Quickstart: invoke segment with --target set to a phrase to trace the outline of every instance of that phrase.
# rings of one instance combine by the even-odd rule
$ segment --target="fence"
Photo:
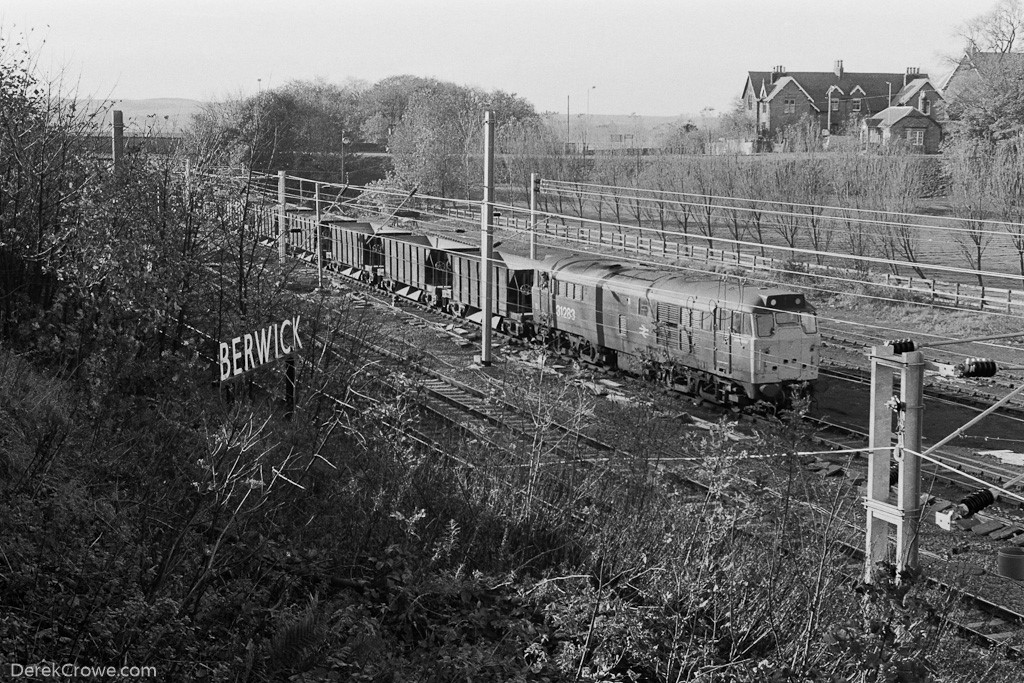
[[[708,264],[770,272],[791,271],[792,261],[746,253],[682,243],[659,237],[647,237],[605,224],[586,224],[571,219],[554,221],[547,217],[540,217],[537,227],[538,235],[561,238],[578,244],[606,247],[641,256],[698,260]],[[908,292],[920,301],[966,309],[1003,312],[1010,314],[1024,313],[1024,290],[1018,290],[940,281],[924,278],[899,276],[887,273],[884,280],[875,284]],[[290,231],[289,242],[312,253],[316,251],[315,219],[311,213],[298,214],[290,209],[285,228]],[[253,224],[258,237],[276,238],[278,234],[276,206],[257,207]],[[530,218],[522,215],[494,217],[496,226],[523,232],[529,230]],[[443,213],[447,216],[480,221],[479,209],[443,206],[431,208],[431,213]],[[803,262],[799,265],[810,274],[842,272],[849,276],[862,278],[864,272]]]
[[[638,255],[695,259],[706,263],[768,271],[791,270],[792,261],[753,254],[680,243],[661,238],[644,237],[639,233],[629,234],[613,226],[599,225],[585,228],[583,223],[571,219],[554,222],[543,216],[538,222],[537,230],[538,234],[596,246],[607,246]],[[956,308],[998,311],[1009,313],[1024,313],[1024,289],[1019,290],[941,281],[917,277],[905,277],[886,273],[884,283],[877,284],[906,291],[931,304],[951,305]],[[529,230],[529,218],[520,216],[507,217],[499,216],[494,219],[498,226],[523,231]],[[804,262],[800,265],[812,275],[815,271],[840,272],[862,278],[864,272]],[[469,209],[448,207],[442,210],[449,216],[479,220],[480,212]]]

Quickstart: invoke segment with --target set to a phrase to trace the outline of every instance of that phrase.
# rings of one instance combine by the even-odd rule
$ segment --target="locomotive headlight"
[[[771,352],[770,347],[765,346],[765,347],[762,348],[762,353],[766,355],[770,354]]]

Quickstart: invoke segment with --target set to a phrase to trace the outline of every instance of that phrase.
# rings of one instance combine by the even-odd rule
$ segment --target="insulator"
[[[959,504],[966,507],[968,512],[963,516],[968,517],[990,505],[996,500],[991,490],[986,488],[975,491],[962,499]]]
[[[916,349],[916,344],[913,339],[905,338],[907,339],[889,340],[885,341],[885,345],[893,347],[894,353],[899,354],[915,351]]]
[[[997,370],[997,366],[994,360],[983,358],[968,358],[954,368],[956,375],[960,377],[991,377],[995,375]]]

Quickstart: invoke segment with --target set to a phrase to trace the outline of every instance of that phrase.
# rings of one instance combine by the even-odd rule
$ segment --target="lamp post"
[[[341,141],[341,174],[343,183],[348,185],[348,178],[345,169],[345,146],[351,143],[351,139],[345,135],[343,130]]]
[[[587,99],[586,122],[584,133],[583,146],[584,155],[586,155],[588,141],[590,121],[590,94],[592,90],[596,88],[596,86],[591,86],[587,91]]]

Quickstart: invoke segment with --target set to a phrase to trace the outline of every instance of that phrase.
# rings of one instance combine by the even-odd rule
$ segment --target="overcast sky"
[[[447,0],[0,0],[0,24],[7,36],[28,32],[43,70],[51,74],[62,68],[78,82],[80,95],[124,99],[174,97],[208,100],[247,94],[295,79],[363,80],[371,83],[389,75],[412,74],[520,94],[541,110],[564,112],[583,113],[589,104],[591,114],[675,115],[729,107],[741,92],[746,72],[782,65],[793,71],[827,71],[841,58],[847,71],[903,71],[910,65],[939,77],[951,69],[945,59],[962,51],[956,27],[993,6],[985,0]]]

